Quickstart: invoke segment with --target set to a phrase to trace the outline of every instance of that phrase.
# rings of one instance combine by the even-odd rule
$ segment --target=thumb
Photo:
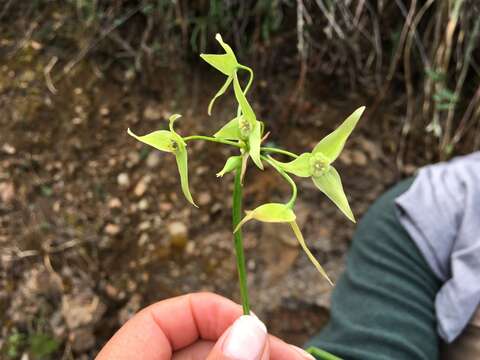
[[[208,356],[206,360],[268,360],[270,356],[269,344],[266,326],[256,317],[251,315],[243,315],[236,320],[230,328],[226,330],[224,334],[218,340]]]

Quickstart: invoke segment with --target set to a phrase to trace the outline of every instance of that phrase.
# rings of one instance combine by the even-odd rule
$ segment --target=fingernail
[[[291,345],[292,349],[293,348],[299,353],[306,359],[311,360],[315,360],[315,358],[310,354],[301,348],[294,345]]]
[[[223,345],[223,354],[233,360],[260,360],[264,349],[267,338],[267,331],[265,325],[256,317],[248,315],[244,315],[237,319],[232,326],[228,335]]]

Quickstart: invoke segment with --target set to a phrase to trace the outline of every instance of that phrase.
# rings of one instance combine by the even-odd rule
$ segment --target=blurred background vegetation
[[[213,117],[206,117],[206,105],[221,81],[198,57],[199,52],[219,52],[213,36],[219,32],[234,48],[241,62],[253,67],[256,77],[252,94],[254,108],[272,131],[270,142],[304,152],[359,105],[367,104],[367,113],[338,162],[354,212],[359,215],[389,185],[427,163],[480,149],[480,3],[475,0],[195,0],[2,0],[0,4],[0,210],[0,359],[90,359],[114,330],[142,306],[159,299],[191,291],[209,290],[237,299],[236,272],[231,250],[229,184],[213,182],[211,167],[220,169],[227,154],[195,143],[191,164],[193,194],[203,207],[196,212],[186,206],[178,192],[178,182],[170,170],[175,164],[126,137],[125,129],[132,125],[138,133],[159,129],[170,112],[183,112],[181,131],[211,133],[232,114],[218,106]],[[326,323],[329,291],[286,235],[263,225],[254,225],[246,239],[253,307],[273,333],[299,345]],[[335,279],[340,273],[353,229],[308,183],[300,182],[304,201],[298,204],[299,219],[314,252]],[[281,197],[285,188],[266,171],[246,183],[247,206]]]

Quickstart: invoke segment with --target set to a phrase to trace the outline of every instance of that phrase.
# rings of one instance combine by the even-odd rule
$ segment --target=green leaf
[[[211,115],[211,111],[216,100],[218,98],[223,95],[226,91],[231,82],[232,82],[233,78],[232,76],[229,76],[226,81],[216,94],[214,96],[210,102],[208,108],[208,115]]]
[[[240,85],[236,71],[233,76],[234,93],[239,104],[241,111],[245,118],[249,123],[252,130],[256,124],[256,117],[254,112],[252,108],[248,102],[244,93]]]
[[[240,156],[232,156],[228,158],[222,170],[215,175],[218,177],[222,177],[227,173],[233,171],[241,166],[242,162],[242,156],[238,155]]]
[[[342,150],[347,139],[353,130],[364,111],[365,107],[363,106],[354,111],[339,127],[320,141],[315,147],[312,152],[313,154],[317,153],[321,153],[328,159],[330,163],[334,161],[339,155]]]
[[[236,117],[223,126],[222,128],[213,135],[216,138],[228,140],[236,140],[240,139],[239,123],[239,119],[240,118]]]
[[[322,276],[333,286],[333,283],[326,272],[311,252],[306,244],[303,236],[296,222],[297,221],[291,221],[290,224],[295,235],[302,248],[309,258],[310,260]]]
[[[246,222],[253,219],[264,222],[271,222],[278,223],[285,222],[289,223],[296,220],[296,216],[292,209],[281,203],[268,203],[262,205],[251,211],[246,211],[246,215],[239,223],[234,231],[234,233],[238,231]]]
[[[138,136],[133,133],[129,128],[127,131],[129,135],[140,141],[157,149],[162,151],[169,152],[174,152],[176,148],[177,140],[174,134],[170,131],[164,130],[155,131],[146,135],[142,136]]]
[[[175,153],[179,174],[180,174],[181,186],[184,195],[189,202],[196,207],[198,207],[193,200],[189,187],[188,172],[188,157],[186,148],[184,144],[179,144],[179,146]]]
[[[295,175],[301,177],[308,177],[312,176],[310,162],[312,155],[311,153],[304,153],[294,160],[287,163],[280,162],[271,158],[278,167],[287,172]]]
[[[201,54],[200,57],[209,64],[224,74],[230,77],[236,69],[238,65],[236,59],[229,54]]]
[[[32,355],[33,355],[37,358],[45,358],[53,353],[59,348],[60,344],[57,340],[46,334],[41,333],[37,333],[31,335],[28,340],[29,340],[29,349]]]
[[[316,177],[312,177],[312,179],[317,188],[321,190],[330,200],[334,202],[339,209],[345,214],[345,216],[353,222],[355,222],[354,216],[350,208],[348,201],[344,192],[342,184],[341,179],[336,169],[330,166],[328,170],[323,175]]]
[[[261,126],[259,122],[256,122],[256,124],[254,128],[249,137],[249,153],[253,161],[257,166],[258,167],[263,170],[263,165],[261,161],[260,155],[261,141]]]

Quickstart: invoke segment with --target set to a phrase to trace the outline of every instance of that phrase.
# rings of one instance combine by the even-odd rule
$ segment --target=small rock
[[[128,152],[126,165],[129,169],[130,168],[136,165],[140,162],[140,156],[139,152],[136,151]]]
[[[200,206],[204,206],[209,204],[211,202],[212,198],[209,192],[203,192],[198,195],[198,203]]]
[[[119,186],[122,188],[128,188],[130,185],[130,179],[128,174],[126,173],[120,173],[117,177],[117,181]]]
[[[104,106],[102,106],[99,110],[100,115],[104,116],[108,116],[110,113],[110,111],[108,107]]]
[[[70,332],[69,337],[69,341],[74,352],[82,352],[87,351],[94,347],[95,343],[94,328],[92,327],[86,327],[82,328],[76,329]]]
[[[139,224],[138,229],[141,233],[142,232],[149,230],[151,228],[151,224],[150,221],[144,221]]]
[[[145,246],[149,242],[150,238],[148,234],[146,233],[142,233],[138,241],[138,245],[141,247]]]
[[[177,221],[168,225],[168,232],[170,236],[170,244],[175,247],[181,248],[185,247],[185,246],[187,242],[188,230],[185,224],[181,222]]]
[[[352,160],[353,164],[360,166],[364,166],[367,165],[368,161],[367,157],[364,152],[356,150],[352,152]]]
[[[12,182],[8,182],[6,183],[0,183],[0,197],[1,201],[5,203],[9,203],[12,202],[15,196],[15,188],[13,183]]]
[[[149,205],[149,203],[147,199],[142,199],[138,204],[138,209],[142,211],[144,211],[148,209]]]
[[[117,198],[113,198],[108,201],[108,207],[111,209],[120,208],[122,205],[121,200]]]
[[[168,202],[162,202],[161,204],[160,202],[159,208],[161,212],[170,212],[173,208],[173,204]]]
[[[105,226],[104,231],[107,234],[111,236],[114,236],[120,233],[121,229],[119,225],[111,223],[110,223]]]
[[[159,152],[157,151],[151,151],[147,157],[146,159],[146,163],[147,167],[151,168],[155,168],[159,165],[161,160],[161,156]]]
[[[196,245],[194,241],[188,241],[186,245],[185,250],[186,254],[191,255],[193,255],[195,250]]]
[[[134,192],[135,196],[140,197],[144,195],[148,187],[148,183],[150,182],[150,177],[146,176],[143,176],[136,185],[134,189]]]
[[[143,115],[146,120],[158,121],[158,120],[162,119],[162,115],[163,113],[161,107],[158,105],[150,104],[146,106],[144,110]]]
[[[62,314],[69,329],[75,329],[86,326],[95,325],[101,318],[107,309],[106,305],[101,302],[99,297],[93,294],[89,291],[84,291],[86,292],[73,295],[65,295],[62,299]]]
[[[9,155],[12,155],[16,153],[16,148],[11,145],[7,143],[5,143],[2,147],[2,151]]]

